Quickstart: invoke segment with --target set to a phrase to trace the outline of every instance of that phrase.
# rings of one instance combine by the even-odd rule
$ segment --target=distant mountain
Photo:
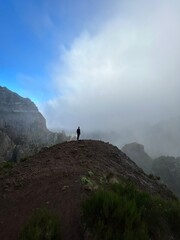
[[[144,151],[144,146],[141,144],[139,144],[135,142],[134,143],[126,144],[121,150],[128,155],[129,159],[130,158],[140,167],[147,173],[149,173],[151,172],[152,164],[152,160],[150,156]]]
[[[0,145],[0,161],[7,160],[14,160],[16,161],[23,157],[25,157],[34,153],[44,146],[51,145],[55,143],[60,142],[66,139],[66,135],[53,133],[48,130],[46,126],[46,120],[38,110],[35,104],[28,98],[24,98],[4,87],[0,87],[0,136],[1,140]]]
[[[148,154],[144,151],[144,146],[140,144],[136,143],[129,143],[131,144],[126,144],[121,150],[125,153],[126,153],[128,157],[132,160],[148,174],[151,173],[155,176],[160,178],[160,182],[167,185],[170,190],[180,198],[180,184],[179,186],[180,180],[180,157],[174,158],[176,157],[165,156],[161,156],[155,159],[151,159]]]
[[[179,116],[176,117],[167,119],[156,124],[147,126],[143,128],[139,127],[135,133],[134,134],[137,142],[142,142],[145,147],[147,152],[152,158],[156,158],[163,155],[164,156],[168,155],[169,156],[173,156],[177,157],[180,156],[180,116],[178,117]]]

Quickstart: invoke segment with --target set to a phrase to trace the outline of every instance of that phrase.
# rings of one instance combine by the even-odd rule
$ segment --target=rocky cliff
[[[0,153],[0,161],[5,160],[18,160],[23,157],[33,154],[38,151],[41,147],[51,145],[55,143],[60,142],[64,140],[65,136],[60,134],[56,134],[49,131],[46,126],[46,120],[38,110],[35,104],[28,98],[24,98],[4,87],[0,87],[0,136],[1,140],[0,145],[1,150]]]
[[[19,137],[20,136],[29,138],[42,137],[38,135],[40,134],[41,135],[48,132],[45,119],[42,115],[38,110],[38,109],[35,105],[30,99],[26,98],[24,98],[6,88],[0,87],[0,128],[4,130],[10,136],[12,140],[17,141]]]
[[[144,151],[144,146],[141,144],[136,143],[134,142],[135,143],[126,144],[122,149],[122,151],[128,155],[133,161],[147,173],[149,173],[151,172],[152,164],[152,160],[150,156]]]

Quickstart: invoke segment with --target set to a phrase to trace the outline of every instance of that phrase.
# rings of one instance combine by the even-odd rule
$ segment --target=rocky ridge
[[[62,225],[62,240],[81,240],[85,239],[81,223],[81,202],[88,197],[91,192],[101,186],[102,181],[115,182],[120,180],[133,182],[139,189],[154,195],[159,195],[167,199],[174,198],[173,194],[167,189],[165,185],[160,184],[159,181],[152,179],[148,176],[132,161],[128,158],[126,154],[122,152],[116,147],[110,144],[99,141],[85,140],[75,141],[66,142],[44,149],[37,154],[18,164],[8,172],[0,174],[0,227],[1,239],[6,240],[11,240],[16,239],[22,226],[27,220],[34,210],[42,207],[46,207],[60,216]],[[90,172],[91,180],[92,184],[90,186],[83,183],[82,179],[87,176]]]

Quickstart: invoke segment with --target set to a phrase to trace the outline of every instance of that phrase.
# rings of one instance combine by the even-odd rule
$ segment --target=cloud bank
[[[146,122],[152,123],[180,114],[179,106],[180,100],[180,67],[180,29],[179,25],[180,21],[180,2],[175,0],[169,1],[136,1],[135,5],[131,0],[118,6],[117,2],[111,16],[94,31],[86,29],[73,41],[70,48],[61,48],[58,59],[51,66],[51,77],[58,93],[57,97],[48,101],[44,107],[43,111],[49,127],[56,127],[64,129],[74,129],[79,125],[85,130],[116,130],[129,125]]]

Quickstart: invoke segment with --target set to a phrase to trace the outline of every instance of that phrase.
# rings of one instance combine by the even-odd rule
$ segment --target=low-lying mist
[[[180,134],[179,136],[180,128],[180,117],[175,118],[171,118],[165,121],[163,121],[153,125],[147,124],[143,124],[132,127],[128,127],[110,131],[88,131],[81,128],[81,135],[80,139],[87,139],[102,140],[106,142],[109,142],[117,146],[121,149],[124,145],[129,143],[136,142],[144,145],[146,151],[152,158],[156,158],[160,156],[172,156],[176,157],[180,156]],[[76,128],[70,130],[66,129],[66,135],[71,136],[72,139],[76,140]],[[60,131],[63,129],[52,129],[52,131]]]

